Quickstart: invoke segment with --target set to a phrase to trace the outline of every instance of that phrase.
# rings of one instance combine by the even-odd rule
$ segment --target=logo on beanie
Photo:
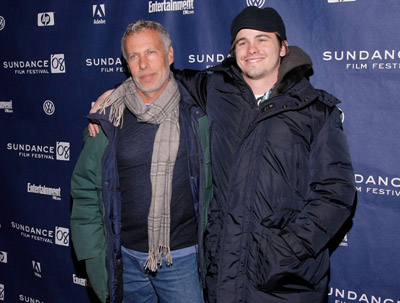
[[[263,8],[261,7],[265,4],[265,0],[246,0],[247,6],[256,6],[260,8]]]

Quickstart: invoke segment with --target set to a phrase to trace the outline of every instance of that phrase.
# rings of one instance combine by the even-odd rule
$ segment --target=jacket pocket
[[[254,233],[253,240],[259,235],[256,245],[256,249],[253,255],[250,254],[248,265],[248,276],[254,287],[264,292],[291,292],[312,291],[319,288],[319,282],[327,275],[329,267],[329,256],[327,251],[322,253],[315,258],[307,258],[300,261],[287,244],[284,239],[279,236],[280,231],[290,220],[295,215],[296,211],[286,211],[280,214],[274,214],[264,219],[258,226],[258,232]]]

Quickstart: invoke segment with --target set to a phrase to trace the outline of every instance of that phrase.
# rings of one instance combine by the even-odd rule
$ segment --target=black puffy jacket
[[[312,74],[311,59],[299,48],[291,47],[288,56],[283,59],[280,69],[278,82],[270,98],[264,104],[257,106],[253,92],[243,79],[233,59],[229,58],[220,65],[202,73],[183,73],[184,82],[194,96],[205,104],[211,127],[211,158],[213,171],[214,199],[210,209],[206,234],[207,272],[206,283],[209,302],[266,302],[315,303],[327,301],[327,292],[329,261],[328,245],[352,213],[355,190],[354,174],[339,111],[336,105],[339,101],[327,93],[313,88],[307,78]]]

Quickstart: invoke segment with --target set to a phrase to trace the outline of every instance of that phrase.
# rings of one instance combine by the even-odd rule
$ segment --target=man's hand
[[[113,90],[108,90],[101,95],[100,95],[91,109],[89,113],[95,113],[106,98],[110,95]],[[99,127],[97,124],[89,123],[88,129],[91,137],[95,137],[99,132]]]

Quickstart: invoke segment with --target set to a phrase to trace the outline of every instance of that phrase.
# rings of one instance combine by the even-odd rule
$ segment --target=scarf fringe
[[[158,265],[162,266],[162,258],[164,255],[164,261],[167,266],[173,265],[172,264],[172,257],[170,249],[168,246],[159,245],[157,251],[155,252],[151,252],[153,251],[149,250],[149,254],[146,260],[144,267],[145,270],[149,270],[152,272],[156,272],[158,268]]]
[[[108,107],[110,107],[109,117],[108,117],[110,122],[116,127],[120,126],[122,129],[123,123],[123,113],[126,107],[123,101],[124,101],[124,97],[121,97],[117,99],[112,99],[110,94],[106,99],[101,105],[99,108],[99,113],[101,114],[105,114],[107,106]]]

